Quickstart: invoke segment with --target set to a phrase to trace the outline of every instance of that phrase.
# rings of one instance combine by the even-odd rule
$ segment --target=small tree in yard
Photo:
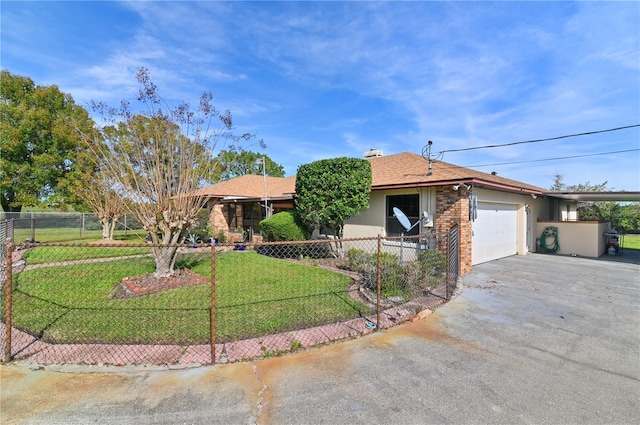
[[[88,210],[94,213],[102,225],[102,239],[108,241],[112,241],[115,228],[119,219],[126,214],[126,205],[120,194],[115,189],[118,183],[113,180],[109,181],[107,176],[102,172],[101,167],[104,168],[104,164],[97,163],[97,158],[88,150],[79,154],[75,170],[61,183],[61,187],[71,194],[66,200],[78,210]]]
[[[121,198],[127,200],[128,208],[150,235],[156,264],[155,277],[167,277],[173,275],[177,253],[177,245],[183,243],[205,200],[190,194],[207,183],[216,170],[215,149],[221,145],[233,150],[237,143],[254,139],[252,134],[234,135],[232,115],[228,111],[221,113],[212,104],[211,93],[202,94],[197,110],[192,110],[189,104],[184,103],[172,109],[158,94],[156,86],[151,82],[148,70],[142,68],[136,73],[140,88],[138,100],[146,106],[142,113],[132,113],[127,103],[123,102],[119,108],[111,108],[102,103],[93,102],[91,106],[102,118],[106,125],[97,129],[95,134],[84,134],[87,143],[94,155],[104,177],[101,181],[105,186],[105,191],[116,190]]]
[[[83,194],[85,204],[95,213],[103,228],[102,235],[103,240],[110,241],[114,241],[114,233],[118,220],[124,216],[126,211],[126,207],[124,201],[118,193],[112,189],[105,189],[112,186],[105,182],[99,180],[100,176],[95,176],[97,177],[87,181]]]
[[[295,205],[300,218],[312,229],[323,225],[332,229],[336,238],[341,239],[345,220],[356,215],[369,207],[370,192],[372,179],[370,162],[363,159],[341,157],[340,158],[321,160],[300,166],[297,171],[295,188],[296,192]]]

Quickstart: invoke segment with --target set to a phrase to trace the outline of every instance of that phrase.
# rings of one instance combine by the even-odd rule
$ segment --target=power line
[[[586,132],[555,137],[542,139],[538,139],[526,141],[508,143],[502,144],[481,146],[440,151],[440,153],[465,151],[481,149],[509,146],[517,145],[522,144],[535,143],[547,141],[550,141],[568,138],[582,136],[622,130],[636,127],[640,127],[640,124],[636,124],[634,125],[624,126],[610,129]]]
[[[623,153],[629,152],[640,151],[640,149],[628,149],[630,150],[625,150],[605,152],[599,153],[578,155],[561,157],[541,159],[521,161],[510,162],[490,164],[472,165],[466,165],[465,167],[473,168],[474,167],[496,166],[501,165],[508,165],[525,163],[538,162],[557,160],[570,159],[584,157],[597,156],[614,154]]]

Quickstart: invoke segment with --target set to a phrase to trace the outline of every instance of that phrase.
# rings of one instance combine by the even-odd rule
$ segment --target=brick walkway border
[[[181,345],[127,345],[105,344],[54,344],[46,343],[27,333],[12,328],[12,363],[47,365],[54,364],[114,365],[203,365],[215,363],[229,363],[249,360],[291,352],[293,342],[305,341],[299,349],[305,349],[343,340],[352,339],[375,332],[369,324],[373,323],[364,317],[352,320],[274,335],[229,342],[216,345],[216,360],[212,363],[210,345],[185,346]],[[432,295],[417,298],[405,304],[385,310],[381,315],[380,329],[384,329],[428,315],[432,309],[444,302],[443,298]],[[0,336],[5,334],[5,324],[0,324]]]

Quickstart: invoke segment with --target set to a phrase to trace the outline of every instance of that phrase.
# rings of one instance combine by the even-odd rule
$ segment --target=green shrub
[[[295,212],[285,211],[275,214],[261,221],[260,226],[261,232],[266,241],[274,242],[289,241],[297,241],[306,240],[308,237],[308,233],[305,226],[302,223]]]
[[[261,233],[265,240],[269,242],[277,242],[300,241],[308,239],[308,233],[306,229],[295,212],[283,211],[261,221],[260,224]],[[305,244],[292,244],[288,245],[264,246],[259,249],[259,252],[265,255],[281,258],[296,258],[304,256]]]
[[[418,257],[418,261],[422,269],[426,276],[437,277],[441,276],[446,270],[447,262],[446,255],[440,251],[434,250],[424,250],[419,252]]]
[[[362,273],[367,267],[373,265],[373,260],[375,260],[375,256],[372,260],[372,256],[363,250],[352,248],[347,251],[347,257],[349,262],[349,266],[351,270]]]
[[[381,290],[385,293],[391,293],[395,294],[397,291],[401,291],[405,289],[408,289],[404,277],[404,267],[400,262],[399,255],[383,252],[381,255]]]
[[[377,270],[378,264],[377,253],[370,254],[362,250],[352,248],[347,251],[347,256],[349,263],[349,267],[353,270],[363,275],[364,285],[370,289],[375,289],[377,284]],[[397,255],[389,253],[381,253],[381,290],[385,293],[394,292],[395,290],[404,286],[403,271],[403,267],[400,263]]]
[[[418,261],[400,263],[399,255],[383,252],[380,259],[381,291],[386,296],[399,295],[403,296],[416,295],[428,287],[433,287],[439,284],[446,269],[446,257],[442,252],[431,250],[427,250],[418,252]],[[370,254],[363,250],[352,248],[346,251],[350,269],[361,274],[364,280],[364,285],[370,289],[375,289],[377,284],[377,253]]]

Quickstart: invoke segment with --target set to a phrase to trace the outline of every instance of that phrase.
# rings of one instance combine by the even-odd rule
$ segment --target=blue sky
[[[295,174],[298,166],[320,159],[343,156],[360,157],[370,148],[382,149],[385,155],[407,151],[419,154],[430,139],[434,152],[555,137],[640,124],[640,2],[176,2],[152,1],[118,2],[1,2],[1,68],[33,79],[38,84],[54,84],[84,106],[93,99],[114,105],[136,97],[135,69],[146,66],[164,97],[169,100],[197,102],[202,91],[212,91],[217,108],[232,111],[238,131],[254,133],[267,144],[266,154],[285,167],[287,175]],[[562,174],[567,184],[608,182],[611,189],[640,191],[640,131],[638,127],[614,132],[499,148],[445,153],[442,160],[549,188],[555,174]],[[523,162],[579,155],[593,155],[573,159]],[[635,150],[614,155],[600,153]]]

